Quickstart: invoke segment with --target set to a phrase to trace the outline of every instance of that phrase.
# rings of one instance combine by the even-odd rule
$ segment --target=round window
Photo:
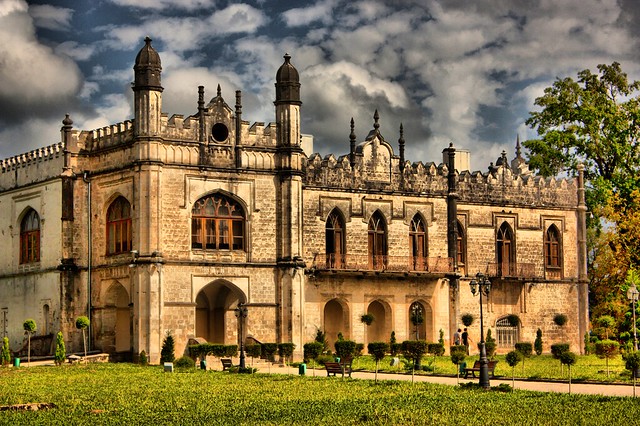
[[[227,126],[222,123],[217,123],[213,125],[211,132],[213,139],[218,142],[222,142],[226,141],[229,135],[229,132]]]

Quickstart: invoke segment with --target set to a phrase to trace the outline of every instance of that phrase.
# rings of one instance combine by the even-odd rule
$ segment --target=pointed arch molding
[[[518,215],[513,213],[503,213],[505,212],[497,213],[493,212],[493,224],[496,231],[502,226],[502,224],[506,222],[511,228],[515,237],[516,231],[518,228]]]
[[[565,225],[565,217],[553,216],[541,215],[540,219],[541,221],[541,228],[544,233],[552,225],[556,225],[556,226],[562,235],[566,232]]]
[[[416,213],[423,217],[428,227],[431,226],[432,222],[435,221],[433,210],[433,203],[428,202],[424,203],[406,202],[406,200],[403,205],[403,220],[405,225],[409,226]]]
[[[329,197],[319,196],[319,210],[318,214],[324,223],[327,219],[328,215],[335,209],[333,208],[338,208],[343,215],[344,219],[347,223],[351,221],[352,208],[352,202],[351,198],[333,197]]]
[[[379,210],[382,214],[387,224],[391,223],[392,217],[393,205],[392,201],[388,200],[379,200],[362,198],[363,223],[368,223],[371,217],[375,211]]]
[[[192,287],[191,290],[191,302],[195,304],[196,302],[196,298],[199,292],[208,285],[214,282],[223,281],[231,284],[239,289],[245,296],[247,303],[252,303],[252,298],[250,292],[250,280],[248,276],[212,276],[208,275],[204,276],[196,275],[192,275],[191,280]]]
[[[256,211],[255,209],[256,191],[254,182],[249,180],[233,179],[210,179],[205,177],[193,175],[185,175],[184,186],[184,192],[185,196],[184,203],[181,207],[186,208],[190,210],[195,202],[202,197],[213,192],[220,191],[232,196],[246,204],[248,220],[252,212]]]

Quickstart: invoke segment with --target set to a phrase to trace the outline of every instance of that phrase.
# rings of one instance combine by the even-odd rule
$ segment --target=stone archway
[[[408,312],[408,335],[411,340],[426,340],[432,342],[437,342],[439,336],[436,336],[434,328],[433,313],[430,305],[423,301],[415,301],[410,304]],[[418,325],[414,324],[413,316],[416,316],[422,320]]]
[[[374,300],[369,305],[367,309],[367,313],[373,315],[374,319],[373,323],[369,326],[367,326],[367,343],[372,342],[380,342],[389,340],[391,332],[391,308],[387,303],[381,300]]]
[[[211,283],[205,286],[196,296],[196,314],[195,331],[196,337],[202,337],[211,343],[230,344],[234,344],[238,343],[237,333],[238,331],[237,322],[234,309],[241,303],[246,303],[246,298],[242,291],[232,284],[222,280]]]
[[[127,290],[120,283],[116,282],[110,285],[104,296],[104,307],[101,311],[101,324],[102,350],[110,353],[131,353],[132,347],[132,324],[130,300]]]
[[[338,339],[338,333],[342,333],[344,338],[347,339],[350,337],[349,314],[348,306],[344,302],[337,299],[332,299],[325,304],[324,311],[324,328],[325,336],[330,348],[333,350],[334,344]]]

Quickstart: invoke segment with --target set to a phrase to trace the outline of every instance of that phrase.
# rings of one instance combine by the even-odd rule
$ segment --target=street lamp
[[[488,296],[490,292],[491,284],[490,280],[482,273],[478,272],[475,279],[470,281],[470,288],[473,295],[479,294],[480,310],[480,344],[479,342],[480,356],[479,385],[485,389],[490,389],[490,384],[488,368],[488,362],[485,343],[483,325],[483,318],[482,297],[483,295]]]
[[[238,319],[239,326],[240,342],[240,362],[239,367],[243,369],[245,368],[244,339],[243,326],[244,320],[246,319],[248,314],[248,310],[246,306],[241,302],[240,302],[235,310],[235,315]]]
[[[627,292],[627,298],[632,301],[633,321],[633,325],[634,349],[636,351],[638,350],[636,330],[636,303],[638,300],[639,292],[634,283],[632,283]]]

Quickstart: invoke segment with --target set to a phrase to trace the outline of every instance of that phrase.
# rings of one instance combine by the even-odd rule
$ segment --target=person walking
[[[462,340],[462,344],[464,345],[466,350],[466,354],[469,355],[469,337],[468,333],[467,328],[464,328],[464,330],[461,336]]]
[[[454,344],[454,345],[459,346],[461,343],[461,329],[457,329],[453,336]]]

